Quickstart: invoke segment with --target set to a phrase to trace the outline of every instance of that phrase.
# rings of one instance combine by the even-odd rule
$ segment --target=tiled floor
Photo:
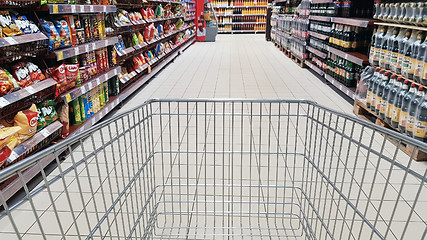
[[[91,133],[45,180],[53,183],[38,185],[47,188],[14,210],[11,215],[0,219],[0,239],[15,239],[14,231],[18,231],[23,239],[42,239],[41,232],[47,235],[47,239],[61,239],[61,235],[66,235],[68,239],[84,239],[93,232],[93,239],[310,239],[312,233],[318,239],[373,239],[422,239],[427,215],[425,208],[427,196],[426,186],[416,174],[425,174],[426,164],[412,161],[379,133],[356,122],[304,104],[220,102],[157,102],[135,111]],[[198,43],[187,50],[120,109],[119,113],[135,107],[150,98],[258,98],[311,99],[336,110],[351,113],[352,106],[308,71],[297,66],[261,36],[243,35],[219,35],[217,43]],[[411,172],[404,170],[411,163]],[[11,218],[18,229],[12,228]],[[389,164],[394,161],[403,165]]]

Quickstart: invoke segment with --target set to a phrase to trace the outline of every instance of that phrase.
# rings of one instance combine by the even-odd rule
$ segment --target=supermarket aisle
[[[270,42],[265,41],[264,35],[218,35],[216,43],[197,43],[189,48],[179,57],[130,100],[124,106],[119,112],[123,112],[140,104],[149,98],[271,98],[294,99],[309,99],[337,110],[351,113],[352,106],[328,86],[315,77],[309,70],[301,68],[283,54]]]

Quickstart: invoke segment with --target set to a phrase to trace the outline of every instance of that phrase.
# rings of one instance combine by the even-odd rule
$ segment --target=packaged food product
[[[79,102],[80,107],[79,105],[79,107],[81,112],[80,117],[81,115],[81,121],[84,122],[85,120],[85,113],[83,99],[84,98],[80,97],[78,98]]]
[[[157,31],[160,36],[162,36],[164,32],[163,31],[163,27],[160,23],[157,28]]]
[[[68,104],[64,104],[58,108],[58,116],[59,120],[62,124],[63,125],[62,130],[62,138],[66,138],[69,134],[69,109]]]
[[[40,21],[42,25],[46,32],[49,39],[49,50],[52,51],[59,48],[61,44],[60,36],[59,35],[53,22],[44,20],[45,19],[40,19]]]
[[[16,17],[12,17],[12,18],[14,22],[21,30],[24,34],[31,34],[40,32],[39,28],[35,25],[32,21],[28,20],[26,16],[18,16]]]
[[[108,91],[109,93],[108,86],[108,82],[106,81],[101,85],[103,85],[103,89],[105,102],[106,105],[109,101],[109,96]]]
[[[144,30],[144,36],[143,36],[146,41],[150,41],[151,40],[150,37],[150,27],[148,26],[146,26]]]
[[[72,46],[77,46],[79,44],[78,41],[77,35],[76,33],[75,20],[73,15],[66,15],[64,16],[63,16],[67,23],[70,31],[70,38]]]
[[[164,14],[163,8],[161,4],[159,4],[156,8],[156,15],[155,13],[156,18],[161,18],[165,15]]]
[[[8,37],[16,35],[20,35],[24,33],[20,30],[20,29],[12,20],[12,18],[8,10],[3,10],[1,11],[0,12],[0,26],[4,35]]]
[[[153,39],[155,38],[153,37],[158,37],[158,34],[156,29],[153,23],[152,25],[151,23],[150,28],[150,40]]]
[[[15,127],[8,127],[0,128],[0,149],[1,149],[7,145],[10,141],[13,136],[19,131],[21,130],[21,127],[17,126]]]
[[[15,115],[14,120],[14,126],[17,126],[22,128],[17,132],[17,136],[18,142],[19,144],[32,137],[36,132],[37,131],[38,115],[37,109],[35,104],[33,104],[30,108],[22,111],[20,111]]]
[[[47,126],[47,124],[44,116],[40,108],[37,108],[38,116],[37,131],[38,131],[42,129]]]
[[[79,76],[79,64],[77,63],[75,64],[65,64],[65,73],[67,81],[67,88],[71,88],[77,86],[81,86],[81,82]]]
[[[91,16],[90,18],[92,29],[91,28],[92,32],[92,35],[94,40],[98,40],[99,38],[99,29],[98,22],[96,16]]]
[[[142,16],[144,20],[148,20],[149,18],[148,19],[148,14],[146,10],[145,9],[141,9]]]
[[[40,81],[46,79],[46,77],[45,76],[37,65],[31,62],[27,62],[26,65],[27,68],[29,72],[31,80],[34,82]]]
[[[60,19],[62,20],[55,21],[55,26],[59,35],[60,43],[60,47],[62,48],[71,46],[71,41],[70,37],[71,37],[70,31],[66,20]]]
[[[27,67],[25,66],[27,65],[25,62],[21,61],[13,65],[12,70],[13,70],[13,74],[19,85],[22,88],[32,85],[33,83],[30,76],[30,73]]]
[[[70,113],[72,121],[72,124],[77,125],[82,123],[81,114],[80,104],[79,99],[76,99],[71,102],[71,108],[69,108]]]
[[[15,90],[15,89],[19,89],[19,85],[18,85],[13,77],[5,70],[1,68],[0,69],[0,96],[6,95],[7,94]]]
[[[41,112],[44,117],[47,124],[48,125],[57,120],[58,118],[57,112],[56,111],[54,107],[54,103],[55,104],[53,100],[47,100],[42,103],[38,105],[38,107],[41,111]]]
[[[54,69],[52,75],[53,78],[57,83],[55,95],[55,97],[58,97],[59,95],[67,90],[67,85],[68,85],[66,77],[66,69],[64,64],[61,64],[61,65]]]
[[[154,10],[151,8],[147,8],[147,11],[146,9],[148,16],[149,19],[154,19],[155,17]]]
[[[18,139],[14,136],[12,136],[7,144],[7,145],[0,149],[0,166],[4,165],[11,154],[14,148],[19,144]]]
[[[142,32],[138,32],[136,33],[138,40],[139,44],[143,43],[144,42],[144,38],[142,34],[140,33]]]
[[[139,40],[136,33],[132,33],[131,37],[132,45],[133,46],[138,45],[139,44]]]

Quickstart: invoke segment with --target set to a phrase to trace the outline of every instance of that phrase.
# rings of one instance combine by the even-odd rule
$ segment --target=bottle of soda
[[[342,3],[342,16],[345,17],[351,17],[351,11],[352,5],[352,1],[344,0]]]
[[[402,72],[403,65],[405,54],[405,50],[406,45],[410,38],[412,31],[413,30],[407,29],[405,33],[405,35],[401,41],[399,41],[398,60],[396,68],[396,73],[401,74]]]
[[[415,122],[415,113],[418,107],[422,102],[424,99],[425,95],[424,91],[424,87],[420,86],[417,93],[413,99],[410,103],[408,110],[407,117],[408,115],[407,119],[406,134],[411,137],[413,137],[413,130]]]
[[[342,16],[342,1],[339,1],[335,0],[334,2],[335,10],[335,15],[333,15],[337,17]]]
[[[386,45],[387,43],[386,50],[386,54],[384,62],[384,67],[388,70],[390,70],[391,61],[393,53],[394,47],[394,43],[399,33],[399,28],[394,28],[392,34],[388,39]],[[397,51],[396,53],[396,63],[397,61]]]
[[[387,32],[382,39],[382,41],[380,47],[379,62],[379,66],[385,69],[387,52],[388,47],[388,43],[389,39],[393,36],[394,30],[395,28],[390,27]]]
[[[400,91],[402,88],[403,79],[399,77],[395,77],[395,84],[393,88],[389,91],[388,98],[388,102],[385,117],[387,123],[392,124],[392,118],[394,110],[394,105],[397,100],[397,96]]]
[[[377,115],[380,115],[380,112],[383,105],[383,101],[384,93],[385,88],[389,82],[390,76],[389,77],[390,73],[389,72],[385,72],[383,76],[382,82],[379,84],[377,92],[377,98],[376,102],[377,106],[376,105],[375,111]]]
[[[370,107],[372,111],[375,111],[375,107],[376,108],[378,103],[377,101],[377,97],[378,87],[380,84],[384,76],[385,71],[383,70],[381,70],[379,75],[377,79],[375,81],[373,85],[372,94],[371,105]]]
[[[392,76],[391,74],[390,80],[385,87],[383,91],[382,103],[380,108],[380,112],[379,115],[381,119],[386,120],[388,113],[389,95],[391,91],[395,86],[397,78],[397,77],[394,73]]]
[[[416,123],[415,123],[413,132],[414,138],[420,141],[427,142],[427,95],[424,96],[424,101],[420,104],[416,112]]]
[[[405,36],[406,31],[404,29],[400,29],[398,36],[392,40],[388,47],[391,52],[390,62],[389,69],[392,71],[397,73],[398,58],[399,50],[399,42],[402,41]]]
[[[374,29],[374,32],[371,39],[369,55],[369,63],[372,65],[374,65],[374,59],[375,49],[376,39],[377,33],[379,33],[378,29],[376,29],[378,28]]]
[[[378,35],[376,36],[375,43],[375,51],[373,59],[373,65],[375,66],[379,66],[379,62],[382,48],[382,44],[387,28],[383,26],[381,26]]]
[[[417,92],[416,84],[412,82],[410,90],[405,95],[402,101],[402,105],[399,117],[399,127],[398,125],[399,130],[403,133],[406,133],[406,131],[408,116],[409,107],[412,101],[415,97]]]
[[[399,92],[396,99],[394,103],[392,115],[392,121],[391,125],[395,128],[397,128],[399,127],[400,113],[402,109],[402,106],[403,100],[406,94],[408,93],[410,84],[408,80],[405,80],[400,91]],[[398,80],[403,80],[403,78],[402,77],[398,77]]]
[[[411,49],[411,56],[410,63],[408,69],[408,78],[414,81],[415,69],[417,65],[417,59],[419,55],[419,51],[421,44],[425,37],[423,32],[421,31],[420,31],[417,36],[417,40],[412,44]]]
[[[405,44],[404,55],[403,59],[402,70],[401,71],[403,76],[408,78],[409,76],[409,72],[411,65],[411,56],[412,52],[414,49],[412,48],[414,43],[416,42],[418,37],[419,31],[413,31],[410,38]]]
[[[380,70],[382,70],[378,67],[377,67],[373,75],[369,80],[367,95],[366,104],[369,109],[371,107],[371,103],[372,99],[374,83],[376,79],[380,76]]]

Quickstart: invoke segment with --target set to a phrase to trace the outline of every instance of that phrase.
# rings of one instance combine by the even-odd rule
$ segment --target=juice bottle
[[[409,72],[411,65],[411,56],[413,48],[412,47],[415,41],[416,43],[417,39],[418,36],[419,32],[419,31],[413,31],[410,38],[405,44],[404,55],[403,59],[402,68],[401,72],[403,76],[408,78],[409,76]]]
[[[405,47],[407,42],[408,42],[412,32],[410,29],[407,29],[405,33],[405,35],[402,40],[398,42],[399,47],[398,48],[398,61],[396,67],[396,73],[401,74],[402,72],[403,63],[405,54]]]
[[[387,28],[383,26],[381,26],[378,34],[376,37],[375,41],[375,45],[373,61],[373,65],[375,66],[379,66],[379,62],[381,53],[381,45],[384,38],[385,33]]]
[[[415,121],[415,113],[418,107],[422,102],[423,101],[425,96],[424,89],[422,86],[420,86],[417,93],[410,103],[408,110],[407,117],[408,115],[407,119],[406,134],[411,137],[413,137],[413,132]]]
[[[399,35],[391,40],[391,42],[388,47],[391,52],[389,69],[394,72],[397,72],[398,59],[399,49],[399,42],[402,41],[405,36],[406,31],[403,30],[405,29],[400,29],[399,34]]]
[[[421,31],[420,31],[417,36],[417,40],[412,44],[411,49],[411,54],[410,63],[408,67],[408,78],[412,79],[413,80],[414,78],[415,70],[419,53],[419,49],[421,45],[421,44],[425,37],[423,32]]]
[[[370,107],[372,111],[375,111],[375,109],[377,105],[377,97],[378,87],[380,84],[383,78],[385,71],[383,70],[381,70],[379,75],[378,77],[373,84],[372,94],[371,105]]]
[[[390,91],[395,87],[395,82],[397,79],[397,77],[394,73],[392,76],[391,74],[390,80],[385,87],[383,91],[382,102],[380,108],[379,116],[384,120],[385,120],[388,113],[389,95]]]
[[[398,128],[399,126],[400,113],[402,108],[402,103],[405,96],[408,93],[409,89],[409,85],[410,85],[408,80],[405,80],[403,84],[401,89],[397,95],[397,97],[394,103],[392,114],[392,120],[391,124],[394,128]],[[403,78],[399,77],[398,76],[398,80],[403,80]]]
[[[380,47],[379,62],[379,66],[383,68],[385,68],[386,62],[386,58],[388,47],[388,43],[389,39],[393,36],[394,30],[396,28],[392,28],[390,27],[387,32],[382,39],[382,41]]]
[[[423,77],[423,73],[425,60],[425,55],[427,47],[427,35],[424,41],[419,47],[417,52],[418,52],[416,59],[414,74],[414,75],[413,79],[420,84]]]
[[[417,92],[416,85],[417,84],[413,83],[412,82],[410,90],[406,93],[402,100],[402,104],[401,109],[399,116],[399,123],[398,127],[401,132],[404,133],[406,132],[407,121],[408,117],[408,112],[409,106],[414,98]]]
[[[385,72],[383,75],[382,81],[381,82],[378,86],[376,103],[377,107],[376,105],[375,111],[377,115],[380,115],[380,112],[383,105],[383,101],[384,93],[385,88],[389,82],[390,78],[389,78],[390,73],[389,72]]]
[[[366,104],[369,109],[371,107],[371,103],[373,92],[374,83],[376,79],[380,76],[380,68],[376,68],[374,73],[372,77],[371,77],[369,81],[367,95]]]
[[[384,63],[384,67],[389,70],[390,70],[391,61],[393,53],[394,47],[394,43],[399,33],[399,28],[394,28],[392,34],[388,40],[387,39],[386,53]],[[395,56],[397,63],[397,52]]]
[[[426,142],[427,140],[427,95],[424,96],[424,101],[420,104],[416,112],[416,123],[415,123],[413,132],[414,138],[420,141]]]
[[[399,93],[402,87],[403,78],[399,78],[394,75],[395,77],[395,82],[394,86],[389,92],[388,98],[388,102],[385,117],[386,121],[390,124],[392,123],[392,118],[394,110],[394,105],[396,101],[398,93]],[[392,78],[393,80],[393,75]]]

